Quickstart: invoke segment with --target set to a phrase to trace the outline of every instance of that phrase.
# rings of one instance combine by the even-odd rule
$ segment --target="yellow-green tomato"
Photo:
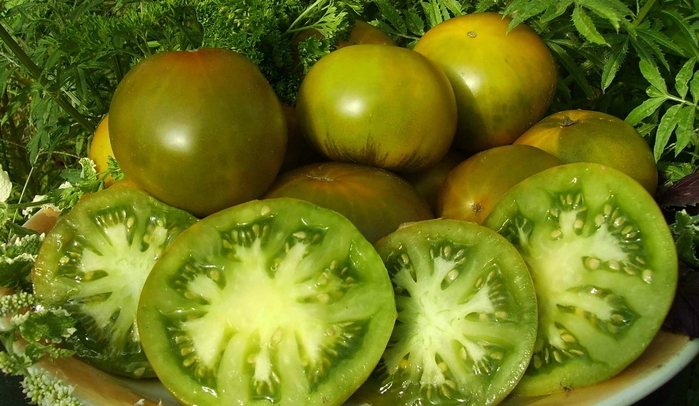
[[[201,217],[231,206],[259,197],[275,179],[284,159],[287,141],[287,129],[281,104],[267,80],[250,60],[233,51],[221,49],[204,49],[196,51],[165,52],[148,57],[131,69],[116,89],[109,111],[109,133],[114,154],[126,177],[159,200]]]
[[[566,163],[589,162],[601,164],[620,170],[642,184],[649,193],[654,194],[657,186],[658,174],[656,163],[649,145],[633,126],[621,119],[603,112],[584,110],[569,110],[555,113],[543,119],[517,139],[514,143],[529,145],[539,148],[557,157]]]
[[[391,46],[360,44],[339,49],[325,56],[312,67],[302,83],[297,100],[297,112],[300,125],[305,135],[317,149],[331,160],[364,164],[391,170],[416,171],[430,166],[443,157],[451,145],[456,127],[457,113],[453,91],[445,74],[432,62],[422,55],[406,48]]]
[[[437,215],[441,217],[482,223],[498,201],[509,189],[528,177],[545,169],[563,164],[561,160],[537,148],[525,145],[506,145],[485,150],[470,157],[455,167],[447,176],[439,192],[437,204]]]
[[[495,13],[473,13],[448,20],[431,28],[418,42],[414,48],[416,52],[423,54],[439,65],[449,78],[455,91],[459,117],[455,146],[470,154],[493,147],[510,144],[520,135],[544,116],[551,103],[557,83],[557,74],[553,56],[544,42],[535,31],[522,23],[508,32],[511,19]]]

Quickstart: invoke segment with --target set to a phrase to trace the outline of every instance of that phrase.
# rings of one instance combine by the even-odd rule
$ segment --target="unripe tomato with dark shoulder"
[[[557,73],[553,56],[541,37],[528,26],[521,24],[508,32],[508,27],[511,19],[495,13],[473,13],[448,20],[431,28],[415,45],[414,50],[433,60],[448,76],[455,92],[459,117],[454,146],[470,154],[493,147],[512,143],[515,139],[544,116],[551,103],[557,83]]]
[[[655,193],[658,181],[658,169],[650,146],[635,128],[621,119],[603,112],[586,110],[568,110],[549,115],[536,124],[517,139],[514,143],[534,146],[557,157],[566,163],[589,162],[605,165],[621,171],[638,181],[651,194]]]
[[[366,238],[372,243],[396,230],[403,223],[432,219],[434,215],[427,202],[411,184],[394,173],[371,166],[330,161],[310,164],[281,174],[266,193],[263,198],[291,197],[304,200],[335,211],[349,219]]]
[[[300,125],[305,135],[317,149],[331,160],[364,164],[390,170],[417,171],[435,163],[445,155],[453,140],[457,117],[456,104],[452,88],[445,74],[432,62],[422,55],[406,48],[392,46],[360,44],[339,49],[321,58],[310,70],[301,84],[296,105]]]
[[[481,224],[505,193],[515,185],[532,175],[541,171],[565,163],[558,158],[540,149],[526,145],[506,145],[482,151],[466,159],[453,168],[447,175],[438,193],[436,214],[440,217],[474,222]]]
[[[109,134],[114,154],[126,177],[159,200],[199,216],[205,216],[225,208],[259,197],[275,179],[284,159],[287,141],[287,129],[281,104],[267,80],[249,59],[233,51],[221,49],[203,49],[195,51],[165,52],[148,57],[132,68],[117,87],[110,108]]]

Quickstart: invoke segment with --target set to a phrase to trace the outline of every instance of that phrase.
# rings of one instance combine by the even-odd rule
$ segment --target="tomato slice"
[[[539,395],[592,384],[612,377],[639,356],[651,341],[663,322],[674,296],[677,278],[677,256],[673,238],[660,210],[650,194],[637,182],[617,170],[592,163],[576,163],[551,168],[538,173],[520,183],[504,195],[484,223],[500,233],[516,246],[528,264],[533,277],[538,297],[540,321],[537,341],[531,364],[515,391],[522,395]]]
[[[178,234],[197,220],[190,214],[163,204],[141,190],[116,185],[86,197],[75,205],[71,211],[61,217],[45,238],[38,255],[32,275],[35,292],[45,303],[64,307],[77,320],[76,331],[70,340],[79,358],[95,366],[111,373],[137,378],[155,376],[140,345],[139,332],[136,325],[136,309],[143,284],[157,259]]]
[[[532,353],[537,327],[537,309],[535,292],[526,264],[513,246],[492,230],[472,223],[458,220],[437,219],[413,223],[405,226],[376,243],[377,250],[385,262],[395,289],[398,318],[393,334],[379,366],[366,384],[353,396],[356,400],[374,406],[475,405],[484,406],[496,404],[511,391],[526,369]]]
[[[181,234],[160,259],[145,283],[138,312],[138,322],[144,349],[163,384],[185,405],[341,405],[367,377],[378,362],[392,331],[396,315],[393,291],[385,266],[373,247],[347,219],[333,211],[291,197],[253,201],[227,209],[206,218]]]

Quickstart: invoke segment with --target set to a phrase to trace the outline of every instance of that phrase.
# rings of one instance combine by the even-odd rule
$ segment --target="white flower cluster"
[[[31,402],[39,406],[83,406],[82,402],[73,396],[75,387],[67,384],[51,375],[47,372],[37,367],[30,367],[22,382],[23,390]]]

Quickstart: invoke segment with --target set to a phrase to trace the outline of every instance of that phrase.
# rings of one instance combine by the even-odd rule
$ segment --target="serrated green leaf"
[[[638,106],[631,111],[625,119],[628,124],[635,126],[639,124],[643,120],[651,115],[668,99],[664,97],[654,97],[646,100]]]
[[[387,25],[388,25],[393,29],[391,30],[403,35],[407,35],[407,28],[404,20],[400,13],[389,0],[373,0],[377,6],[383,18],[387,21]]]
[[[670,71],[671,69],[666,57],[660,46],[655,42],[655,37],[651,35],[648,35],[648,32],[653,32],[649,30],[643,30],[639,29],[637,32],[638,36],[637,41],[644,43],[657,60],[660,61],[667,71]]]
[[[665,113],[661,119],[657,129],[656,134],[653,151],[655,160],[658,161],[663,154],[673,132],[677,126],[679,121],[679,115],[682,105],[677,104],[670,107]]]
[[[697,38],[696,32],[688,22],[686,18],[673,8],[663,9],[660,12],[669,17],[678,27],[684,34],[693,44],[695,46],[699,47],[699,41]]]
[[[581,6],[576,5],[573,10],[572,19],[575,27],[579,33],[589,41],[595,44],[603,45],[608,44],[604,38],[599,32],[595,26],[594,23]]]
[[[637,32],[642,34],[648,38],[652,38],[655,43],[671,50],[679,54],[684,54],[685,51],[680,47],[670,38],[662,32],[655,29],[644,27],[637,27]]]
[[[620,22],[627,16],[632,14],[630,10],[622,3],[617,0],[577,0],[576,3],[578,6],[582,6],[598,15],[598,16],[607,20],[618,31],[620,27]]]
[[[659,90],[664,94],[668,93],[666,84],[656,65],[652,61],[652,59],[648,59],[642,58],[639,63],[639,67],[642,74],[647,81],[655,88]]]
[[[421,36],[425,34],[425,24],[423,20],[419,14],[414,10],[411,9],[406,11],[405,16],[405,22],[409,33],[417,36]]]
[[[475,8],[474,12],[476,13],[480,13],[485,12],[489,10],[493,7],[498,4],[498,0],[479,0]]]
[[[556,2],[553,6],[549,6],[544,13],[540,16],[540,22],[545,24],[563,15],[574,1],[575,0],[565,0],[563,1]]]
[[[695,72],[693,77],[689,84],[689,89],[691,96],[692,94],[692,99],[695,104],[699,104],[699,71]]]
[[[606,90],[613,81],[624,60],[628,50],[628,41],[624,41],[624,42],[614,47],[607,60],[604,66],[601,78],[601,90]]]
[[[443,21],[439,8],[434,0],[428,2],[423,0],[420,4],[423,10],[424,16],[425,14],[427,24],[430,28],[435,26]]]
[[[676,132],[675,156],[678,156],[689,144],[695,144],[695,135],[694,124],[696,116],[696,107],[692,105],[683,105],[678,115],[678,123]]]
[[[532,17],[544,12],[547,8],[555,6],[558,0],[541,0],[537,1],[521,0],[515,0],[504,10],[503,14],[511,17],[512,19],[507,30],[510,30]]]
[[[451,17],[450,13],[444,2],[438,0],[437,5],[441,15],[442,22],[450,19]],[[432,0],[435,1],[437,0]]]
[[[694,72],[694,68],[696,61],[694,58],[689,58],[691,59],[687,60],[675,77],[675,89],[680,97],[684,99],[686,97],[689,86],[689,82],[692,78]]]
[[[657,126],[657,124],[651,123],[646,123],[636,128],[640,135],[644,137],[648,136]]]
[[[440,0],[440,3],[444,5],[451,15],[452,16],[456,17],[464,14],[464,10],[462,5],[461,4],[461,3],[456,0]]]
[[[549,47],[554,53],[559,61],[571,75],[573,79],[583,91],[588,98],[594,97],[594,92],[579,64],[574,60],[566,50],[555,41],[551,41],[547,43]]]

